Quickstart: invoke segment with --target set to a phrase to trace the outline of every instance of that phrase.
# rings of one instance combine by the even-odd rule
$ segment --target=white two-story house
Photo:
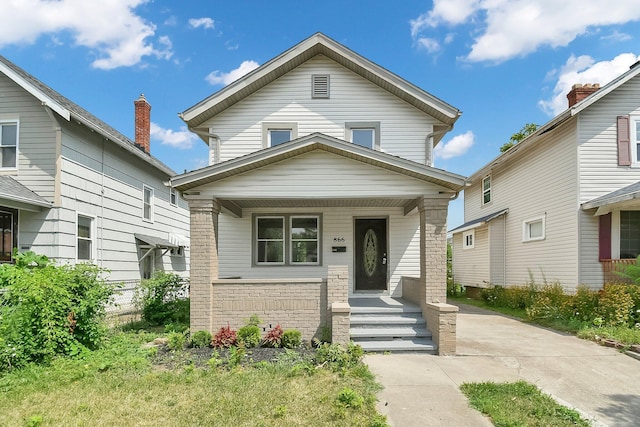
[[[571,292],[581,283],[598,290],[605,282],[620,280],[614,271],[618,266],[633,262],[640,253],[640,102],[640,66],[636,66],[601,88],[598,84],[574,85],[568,96],[569,108],[542,126],[534,133],[490,162],[470,177],[471,185],[464,192],[464,224],[453,230],[453,273],[455,282],[474,288],[496,285],[522,285],[532,280],[536,283],[558,282]]]
[[[448,203],[462,188],[466,180],[461,176],[433,167],[433,148],[461,115],[459,110],[341,45],[319,32],[183,112],[181,118],[209,145],[211,166],[172,178],[172,185],[183,193],[191,208],[192,258],[192,330],[214,330],[228,323],[239,325],[254,312],[273,325],[279,322],[302,330],[306,338],[320,335],[322,327],[330,327],[331,303],[347,304],[370,297],[370,304],[386,300],[379,297],[411,297],[419,303],[446,302],[446,222]]]
[[[13,249],[47,255],[59,263],[90,262],[109,270],[108,281],[138,282],[159,270],[188,275],[189,261],[189,216],[186,202],[177,191],[165,185],[175,172],[150,154],[150,105],[143,96],[135,101],[136,141],[131,140],[87,111],[55,91],[5,58],[0,56],[0,233],[0,262],[11,262]]]

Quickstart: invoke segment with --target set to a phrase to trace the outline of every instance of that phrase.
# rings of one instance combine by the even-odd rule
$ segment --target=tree
[[[509,142],[503,144],[500,148],[500,152],[502,153],[506,151],[516,144],[518,143],[537,130],[539,126],[534,123],[527,123],[517,132],[512,135]]]

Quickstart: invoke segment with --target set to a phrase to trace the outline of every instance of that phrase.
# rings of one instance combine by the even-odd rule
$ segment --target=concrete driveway
[[[443,357],[417,354],[367,355],[364,360],[385,388],[379,395],[379,411],[386,415],[391,425],[396,427],[427,426],[492,426],[491,422],[469,407],[459,388],[462,383],[486,381],[498,382],[524,380],[534,384],[560,402],[576,409],[598,426],[640,426],[640,362],[615,350],[565,334],[534,326],[478,308],[461,304],[457,320],[457,356]]]

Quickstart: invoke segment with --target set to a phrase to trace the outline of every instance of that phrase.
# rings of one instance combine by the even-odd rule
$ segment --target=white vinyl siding
[[[252,256],[252,220],[257,216],[282,216],[284,211],[291,216],[311,216],[308,208],[263,208],[261,209],[244,209],[242,218],[235,218],[222,212],[219,218],[219,274],[221,278],[230,277],[280,279],[284,277],[307,278],[326,278],[328,265],[347,265],[350,271],[349,280],[350,294],[353,290],[352,278],[354,253],[353,229],[355,217],[361,218],[368,217],[375,218],[388,217],[389,277],[391,295],[401,296],[400,280],[402,276],[420,277],[419,214],[404,216],[403,208],[349,208],[347,215],[344,208],[314,208],[312,212],[321,217],[320,245],[321,261],[320,265],[287,265],[271,268],[253,265]],[[341,253],[332,252],[332,246],[346,246],[346,252]]]
[[[504,215],[489,221],[489,236],[490,276],[490,283],[496,285],[505,286],[505,258],[505,217]]]
[[[628,115],[632,118],[640,118],[640,104],[637,97],[640,92],[640,77],[637,76],[580,113],[578,123],[579,131],[577,135],[580,185],[578,203],[586,202],[636,182],[640,181],[640,166],[618,166],[617,127],[617,116]],[[598,218],[593,216],[593,212],[579,211],[580,268],[579,275],[579,283],[585,283],[594,288],[601,287],[603,278],[602,269],[599,261],[598,240]],[[633,142],[634,134],[632,127],[631,136]]]
[[[505,219],[505,248],[506,264],[504,281],[508,285],[521,285],[528,282],[531,274],[537,283],[557,280],[570,290],[578,286],[578,241],[579,237],[577,220],[579,208],[577,197],[577,172],[575,118],[571,120],[545,134],[517,158],[513,158],[504,165],[496,166],[491,172],[492,181],[491,185],[492,201],[490,205],[482,205],[482,178],[477,179],[464,193],[465,222],[473,220],[504,209],[508,209]],[[523,242],[523,222],[540,215],[545,215],[545,240],[537,242]],[[470,264],[455,267],[461,269],[474,269]],[[476,245],[480,241],[476,235]],[[488,257],[484,262],[489,263]]]
[[[380,150],[423,164],[427,157],[427,136],[439,122],[379,87],[323,56],[317,56],[209,120],[201,125],[212,129],[220,138],[220,162],[263,149],[262,122],[296,122],[298,126],[297,136],[302,137],[315,132],[320,132],[339,139],[345,139],[345,122],[380,121]],[[310,76],[315,74],[331,74],[331,98],[321,100],[310,98]]]
[[[4,75],[0,73],[0,93],[4,102],[0,102],[0,122],[9,122],[18,123],[17,169],[20,175],[14,175],[15,179],[49,201],[53,201],[55,192],[56,156],[56,133],[54,125],[39,100],[29,94]]]
[[[489,270],[489,245],[488,238],[489,234],[487,226],[483,226],[473,230],[474,248],[470,250],[464,250],[464,232],[454,234],[453,239],[453,278],[455,283],[469,286],[484,287],[488,285],[490,277]]]

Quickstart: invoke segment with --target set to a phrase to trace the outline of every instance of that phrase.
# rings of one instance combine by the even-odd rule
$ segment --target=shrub
[[[263,341],[263,346],[277,348],[281,347],[282,343],[283,330],[279,323],[274,328],[267,332],[267,334]]]
[[[591,323],[597,315],[598,298],[598,292],[592,290],[588,287],[584,285],[579,285],[571,300],[572,302],[572,311],[573,317],[581,321]]]
[[[89,264],[84,264],[56,266],[45,257],[28,252],[21,254],[15,253],[16,264],[4,264],[0,268],[0,282],[5,290],[0,307],[0,370],[12,367],[18,367],[30,362],[45,362],[58,355],[75,355],[86,349],[93,349],[98,347],[106,331],[103,321],[106,306],[114,291],[114,287],[106,283],[102,277],[103,270]]]
[[[627,287],[637,285],[613,284],[607,284],[600,293],[599,303],[597,311],[598,315],[603,319],[603,326],[619,326],[628,325],[632,320],[634,304],[633,298],[627,291]]]
[[[186,334],[178,332],[171,332],[167,337],[168,340],[167,343],[168,348],[172,350],[183,350],[186,342]]]
[[[290,349],[296,348],[301,346],[302,342],[302,335],[300,331],[293,329],[287,330],[283,333],[281,343],[283,348]]]
[[[209,347],[212,341],[212,336],[210,332],[205,330],[200,330],[191,335],[190,339],[190,343],[192,347],[198,348],[202,348]]]
[[[214,336],[211,344],[215,347],[227,348],[231,347],[236,344],[237,338],[237,333],[235,330],[231,329],[229,325],[225,327],[220,328],[218,332]]]
[[[321,364],[325,364],[334,370],[339,370],[355,366],[360,362],[364,354],[362,347],[351,342],[345,347],[339,344],[332,344],[324,343],[317,348],[316,357],[316,361]]]
[[[157,272],[152,279],[143,280],[140,285],[136,290],[134,300],[141,311],[142,317],[147,322],[152,325],[163,325],[166,323],[188,323],[189,315],[189,301],[182,296],[188,286],[188,280],[176,274],[161,272]]]
[[[493,306],[505,306],[504,302],[505,300],[504,296],[505,288],[501,286],[496,285],[488,288],[483,288],[480,294],[482,299],[487,302],[488,305]]]
[[[362,407],[364,403],[364,397],[356,391],[348,387],[344,387],[339,393],[336,400],[339,405],[343,407],[348,408],[358,409]]]
[[[572,317],[573,313],[571,303],[571,297],[565,294],[561,285],[558,282],[544,285],[537,293],[532,305],[526,311],[529,318],[541,320],[542,319],[568,319]]]
[[[237,341],[243,344],[245,348],[249,348],[256,347],[260,344],[261,337],[260,330],[258,326],[251,325],[247,325],[239,329],[237,333]]]

